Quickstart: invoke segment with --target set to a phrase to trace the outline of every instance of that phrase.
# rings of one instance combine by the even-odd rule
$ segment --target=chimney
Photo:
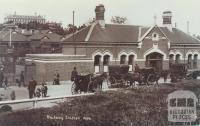
[[[100,4],[101,5],[96,6],[95,10],[96,16],[96,22],[102,27],[100,28],[105,28],[105,24],[104,15],[105,10],[104,5]]]
[[[172,30],[172,12],[170,11],[164,11],[163,14],[162,18],[163,16],[163,26],[168,28],[171,32]]]

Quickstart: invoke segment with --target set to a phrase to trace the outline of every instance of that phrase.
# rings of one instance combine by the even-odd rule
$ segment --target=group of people
[[[48,89],[44,80],[41,85],[43,86],[39,87],[36,89],[37,83],[37,81],[32,78],[29,82],[28,88],[29,94],[29,98],[37,97],[41,97],[42,96],[43,97],[47,97],[47,93]]]

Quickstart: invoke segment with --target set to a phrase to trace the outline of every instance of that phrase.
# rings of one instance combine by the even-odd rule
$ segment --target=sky
[[[168,10],[172,11],[173,17],[172,22],[174,27],[175,22],[178,28],[187,33],[187,21],[189,21],[189,31],[191,35],[196,34],[200,35],[200,0],[0,0],[0,20],[1,24],[4,20],[4,17],[10,14],[14,14],[15,12],[20,15],[36,15],[34,14],[45,16],[46,20],[52,21],[61,22],[65,28],[68,24],[72,24],[72,15],[73,9],[75,12],[75,25],[80,25],[85,23],[89,20],[95,17],[95,13],[94,11],[95,7],[99,4],[104,4],[106,10],[105,13],[105,19],[106,23],[111,23],[111,17],[116,16],[127,17],[127,24],[134,25],[150,26],[154,25],[154,16],[157,16],[156,21],[159,26],[162,26],[162,12]]]

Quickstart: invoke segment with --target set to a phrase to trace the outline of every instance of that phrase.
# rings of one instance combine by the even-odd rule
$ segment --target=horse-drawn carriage
[[[146,68],[142,68],[140,71],[140,73],[142,77],[141,82],[138,82],[141,84],[142,83],[147,85],[152,84],[158,84],[158,81],[160,77],[160,73],[155,71],[155,69],[151,67],[144,67]]]
[[[91,74],[81,75],[76,75],[76,76],[73,82],[71,89],[72,94],[77,94],[82,92],[86,93],[87,92],[94,92],[98,90],[98,89],[101,90],[102,90],[103,79],[104,81],[107,75],[104,73],[100,75],[96,75],[89,73]]]
[[[177,82],[185,78],[186,80],[187,76],[187,65],[185,64],[172,64],[170,67],[170,74],[171,82]]]
[[[128,70],[129,72],[129,66],[127,65],[110,65],[108,68],[109,73],[108,80],[108,86],[112,88],[113,87],[121,87],[127,85],[127,82],[129,82],[129,75]]]
[[[140,71],[135,73],[129,73],[129,66],[127,65],[111,65],[113,66],[109,66],[109,80],[108,78],[109,83],[109,87],[124,87],[131,86],[133,83],[138,82],[140,84],[147,84],[145,85],[154,84],[158,84],[158,81],[160,77],[160,74],[154,70],[155,69],[151,67],[145,68],[140,69]]]

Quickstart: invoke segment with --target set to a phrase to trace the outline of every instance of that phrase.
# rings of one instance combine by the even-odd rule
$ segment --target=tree
[[[200,35],[198,35],[197,38],[198,39],[200,40]]]
[[[112,16],[111,21],[112,23],[117,24],[125,24],[127,20],[127,18],[125,17],[116,16]]]
[[[200,40],[200,35],[193,34],[194,37]]]

